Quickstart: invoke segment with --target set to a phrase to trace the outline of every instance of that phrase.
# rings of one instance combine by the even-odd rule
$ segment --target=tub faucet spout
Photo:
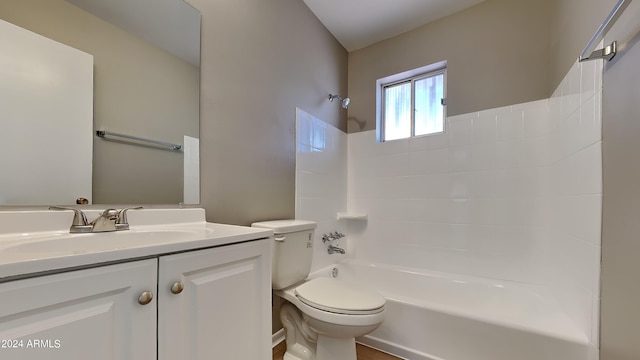
[[[330,244],[327,249],[328,253],[328,254],[332,254],[337,253],[344,254],[346,253],[345,250],[337,246]]]

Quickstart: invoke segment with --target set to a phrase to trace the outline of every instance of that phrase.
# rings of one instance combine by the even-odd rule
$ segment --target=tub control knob
[[[153,297],[153,293],[149,291],[146,291],[141,293],[138,299],[139,304],[143,305],[147,305],[148,304],[152,301]]]
[[[174,294],[179,294],[183,291],[184,287],[182,282],[175,282],[171,287],[171,292]]]

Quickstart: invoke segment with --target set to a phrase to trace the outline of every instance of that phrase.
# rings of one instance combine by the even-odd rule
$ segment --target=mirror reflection
[[[0,205],[27,205],[74,204],[77,198],[85,198],[92,204],[170,204],[199,202],[199,73],[200,13],[182,0],[1,0],[0,5],[0,19],[17,29],[8,31],[6,26],[0,27],[1,39],[17,39],[13,31],[39,34],[35,42],[47,44],[43,49],[35,45],[18,60],[13,49],[2,48],[12,41],[1,41],[1,60],[13,65],[0,72],[0,125],[5,129],[0,137],[11,138],[17,148],[0,153],[0,166],[7,170],[0,175]],[[70,77],[53,71],[55,60],[70,67],[70,61],[60,60],[48,52],[53,48],[70,54],[77,53],[91,60],[88,78],[62,86]],[[182,145],[178,151],[151,143],[123,138],[111,139],[96,136],[96,130]],[[74,97],[64,100],[55,100],[57,95],[75,92]],[[75,125],[68,119],[75,115],[84,121]],[[74,75],[87,67],[77,65]],[[87,80],[92,82],[93,91],[87,90]],[[70,111],[74,104],[80,104],[78,111]],[[53,103],[64,112],[48,107]],[[27,85],[14,83],[31,79]],[[7,103],[16,104],[9,112]],[[14,97],[19,95],[24,96],[19,102]],[[33,109],[40,109],[40,114],[34,114]]]

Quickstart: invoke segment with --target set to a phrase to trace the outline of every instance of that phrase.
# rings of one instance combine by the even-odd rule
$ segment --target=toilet
[[[376,329],[384,319],[385,298],[376,292],[358,285],[336,280],[327,276],[306,280],[311,268],[315,222],[302,220],[277,220],[253,223],[252,227],[272,229],[274,233],[272,251],[272,286],[274,294],[285,300],[281,306],[280,317],[286,332],[287,349],[283,360],[356,360],[355,338],[369,333]]]

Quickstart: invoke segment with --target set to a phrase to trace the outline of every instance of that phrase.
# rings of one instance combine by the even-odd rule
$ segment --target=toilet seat
[[[317,309],[337,314],[352,315],[365,315],[381,313],[384,310],[385,298],[376,292],[363,288],[355,284],[350,284],[325,277],[319,277],[306,282],[295,288],[294,293],[297,298],[303,303]]]

